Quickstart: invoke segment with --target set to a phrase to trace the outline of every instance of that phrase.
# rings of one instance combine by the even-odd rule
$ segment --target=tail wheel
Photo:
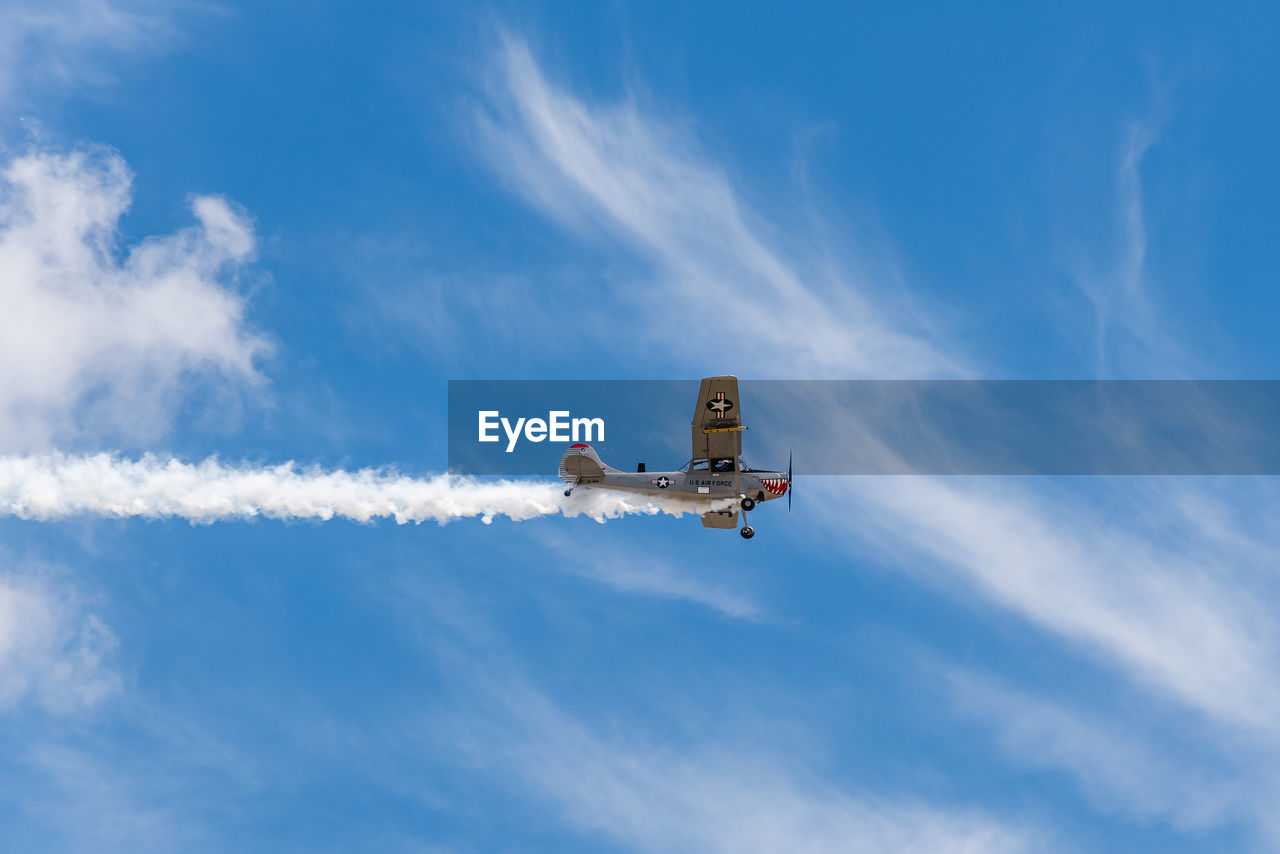
[[[740,530],[741,536],[745,539],[751,539],[755,534],[754,529],[750,526],[745,526]]]
[[[743,511],[750,511],[754,509],[756,502],[752,497],[744,497],[741,501],[741,507]]]

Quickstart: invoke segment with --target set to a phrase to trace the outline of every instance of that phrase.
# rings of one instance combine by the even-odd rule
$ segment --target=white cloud
[[[120,689],[120,677],[112,662],[116,641],[110,629],[81,603],[79,595],[68,583],[58,581],[49,573],[17,572],[10,570],[0,572],[0,707],[10,707],[29,699],[56,713],[66,713],[93,707]]]
[[[1118,661],[1140,680],[1222,720],[1268,729],[1280,706],[1274,638],[1261,607],[1202,563],[1215,557],[1228,563],[1244,552],[1211,541],[1175,542],[1134,524],[1139,516],[1092,515],[1088,498],[1077,500],[1064,491],[1055,502],[1026,484],[890,478],[830,484],[829,516],[847,518],[846,489],[862,504],[867,520],[895,544],[933,558],[992,598],[1041,626]],[[547,214],[585,229],[602,218],[617,236],[648,248],[673,269],[696,270],[697,277],[655,282],[645,299],[705,328],[707,312],[688,310],[703,300],[735,304],[719,284],[732,280],[748,341],[762,333],[770,370],[796,373],[834,367],[850,377],[871,371],[882,377],[961,364],[966,360],[912,337],[917,356],[904,360],[897,333],[864,316],[817,309],[827,295],[821,285],[794,273],[752,230],[728,181],[690,140],[641,114],[633,104],[597,108],[549,84],[523,43],[507,38],[498,57],[501,88],[480,120],[495,166]],[[1120,271],[1121,291],[1138,291],[1145,248],[1137,167],[1149,139],[1136,130],[1121,168],[1121,200],[1127,247]],[[1131,492],[1113,483],[1113,495],[1133,497],[1127,509],[1157,515],[1164,509],[1186,525],[1167,488]],[[776,297],[814,309],[801,312],[808,333],[770,338],[786,324]],[[665,347],[680,361],[706,362],[697,340],[673,334]],[[737,355],[732,342],[717,358]],[[838,342],[856,341],[857,353]],[[1145,314],[1133,322],[1151,325]],[[1245,536],[1257,547],[1257,532]],[[609,294],[625,304],[629,296]]]
[[[1182,831],[1204,831],[1240,823],[1254,828],[1273,845],[1280,839],[1280,825],[1273,812],[1278,790],[1274,749],[1256,753],[1257,746],[1228,745],[1225,750],[1207,749],[1198,728],[1187,729],[1178,716],[1162,716],[1151,709],[1113,703],[1112,698],[1090,696],[1082,709],[994,682],[970,672],[953,669],[943,674],[959,710],[990,726],[999,745],[1012,759],[1030,766],[1068,775],[1097,810],[1144,820],[1159,819]],[[1168,719],[1163,727],[1155,723],[1162,717]]]
[[[682,355],[711,365],[730,361],[742,370],[755,365],[758,373],[838,373],[880,377],[913,377],[956,374],[961,363],[934,345],[920,317],[882,292],[877,300],[870,297],[871,282],[835,270],[826,249],[801,250],[802,261],[791,258],[767,236],[773,226],[747,208],[727,176],[680,128],[653,120],[628,101],[613,105],[592,105],[549,83],[522,42],[509,38],[503,42],[490,103],[476,114],[480,141],[492,165],[534,204],[567,226],[592,234],[602,227],[653,262],[659,271],[652,281],[621,289],[610,297],[621,304],[629,330],[649,339],[641,343],[626,335],[626,346],[678,346]],[[555,322],[608,345],[621,315],[577,300],[559,307]]]
[[[894,551],[893,559],[927,575],[959,578],[964,592],[982,595],[1046,630],[1070,640],[1143,685],[1174,698],[1212,719],[1269,739],[1280,738],[1280,659],[1272,617],[1245,583],[1252,565],[1243,549],[1207,548],[1139,530],[1139,513],[1161,513],[1168,494],[1138,495],[1100,515],[1090,511],[1083,500],[1059,496],[1058,500],[994,480],[974,479],[955,484],[939,478],[912,477],[853,480],[825,487],[843,499],[839,514],[858,518],[857,537],[875,537]],[[1179,524],[1179,514],[1158,519],[1165,524]],[[1206,550],[1219,565],[1206,565]]]
[[[489,714],[467,714],[442,731],[471,761],[508,770],[538,798],[554,804],[567,822],[583,832],[603,834],[637,851],[773,852],[999,852],[1052,850],[1043,839],[977,811],[933,806],[876,795],[850,794],[753,744],[700,745],[678,750],[648,742],[631,729],[627,738],[604,737],[561,711],[537,693],[517,686],[508,678],[483,705]]]
[[[616,557],[596,558],[575,559],[567,571],[623,592],[674,600],[682,600],[702,605],[729,617],[740,619],[753,619],[761,616],[760,606],[747,596],[728,588],[691,577],[684,568],[675,566],[665,558],[658,561]]]
[[[205,195],[192,201],[197,225],[169,235],[149,238],[123,251],[118,244],[118,223],[130,200],[131,176],[122,158],[107,149],[91,148],[65,153],[35,152],[8,160],[0,174],[0,364],[0,446],[13,450],[38,449],[94,432],[145,441],[166,429],[174,403],[195,379],[216,380],[239,386],[261,382],[253,361],[268,350],[264,340],[246,327],[243,298],[232,288],[237,271],[252,255],[254,240],[250,222],[224,199]]]
[[[913,477],[804,481],[826,525],[849,532],[850,553],[862,557],[867,539],[882,542],[893,558],[954,595],[983,597],[1138,685],[1152,702],[1195,712],[1189,737],[1210,750],[1238,739],[1265,749],[1230,753],[1229,768],[1247,778],[1280,737],[1280,642],[1269,618],[1280,593],[1273,581],[1275,525],[1252,510],[1260,500],[1274,504],[1273,489],[1235,479],[1211,482],[1165,479],[1093,482],[1089,490],[1073,490],[1066,481],[972,481]],[[654,261],[657,272],[652,283],[602,292],[595,305],[572,307],[578,328],[618,329],[609,321],[628,316],[627,333],[660,335],[663,364],[704,374],[710,364],[762,375],[898,377],[953,374],[971,360],[928,334],[928,321],[899,322],[902,313],[876,299],[884,283],[824,274],[788,258],[762,219],[748,211],[726,175],[681,128],[647,117],[633,102],[599,106],[550,84],[523,44],[507,38],[498,54],[495,89],[478,119],[484,151],[513,187],[547,215],[592,240],[608,234]],[[1110,372],[1113,353],[1144,374],[1184,373],[1185,360],[1163,330],[1145,272],[1147,247],[1139,168],[1151,139],[1148,127],[1136,125],[1117,170],[1121,252],[1103,275],[1084,283],[1096,305],[1097,369]],[[1233,813],[1210,810],[1204,821],[1232,821]],[[1156,776],[1135,775],[1128,798]],[[727,337],[706,334],[712,326],[734,331]]]
[[[175,37],[175,33],[167,18],[167,10],[156,2],[110,2],[106,0],[8,0],[0,9],[0,105],[12,100],[34,104],[46,86],[68,87],[81,84],[100,84],[109,78],[102,61],[105,55],[155,47]]]
[[[30,772],[21,779],[22,788],[14,798],[41,830],[32,834],[52,850],[119,852],[164,852],[193,849],[207,831],[203,825],[187,815],[182,822],[175,815],[175,781],[165,778],[162,771],[151,771],[158,779],[140,778],[129,758],[101,759],[95,752],[64,745],[33,744],[21,758]],[[169,757],[153,762],[162,767]]]
[[[695,576],[686,564],[665,552],[640,556],[624,541],[603,543],[593,535],[589,545],[580,537],[573,537],[541,531],[538,539],[548,553],[556,556],[554,569],[609,587],[622,593],[697,604],[734,619],[756,620],[763,618],[763,608],[754,598],[741,590],[743,569],[737,562],[727,561],[724,572],[713,566],[703,566]]]
[[[1102,262],[1077,250],[1072,272],[1075,282],[1091,303],[1094,317],[1094,372],[1098,377],[1151,376],[1171,377],[1203,375],[1207,368],[1204,358],[1187,352],[1182,336],[1171,334],[1159,305],[1159,294],[1148,273],[1148,241],[1141,172],[1143,160],[1156,140],[1162,120],[1134,121],[1125,134],[1116,171],[1117,250]]]

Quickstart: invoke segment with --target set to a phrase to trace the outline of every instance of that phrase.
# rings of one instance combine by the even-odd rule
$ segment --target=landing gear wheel
[[[754,509],[756,503],[755,500],[750,497],[744,497],[741,501],[741,509],[748,512]]]
[[[754,529],[750,526],[744,526],[740,532],[741,536],[745,539],[751,539],[755,533]]]
[[[572,490],[570,489],[566,489],[563,493],[565,497],[570,497],[572,492]]]

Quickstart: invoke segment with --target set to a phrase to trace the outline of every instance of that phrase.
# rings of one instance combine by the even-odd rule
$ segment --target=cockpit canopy
[[[693,459],[680,468],[680,471],[699,471],[715,473],[730,473],[734,472],[733,457],[704,459]],[[757,470],[747,465],[743,459],[738,457],[738,471],[743,472],[752,472]]]

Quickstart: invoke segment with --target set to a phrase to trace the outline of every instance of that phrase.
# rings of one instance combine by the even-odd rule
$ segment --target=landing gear
[[[743,511],[749,511],[753,510],[756,504],[756,501],[750,497],[743,497],[741,501],[741,507]]]
[[[750,539],[754,536],[755,532],[753,528],[749,525],[743,527],[740,531],[741,536],[745,539]]]
[[[563,494],[564,494],[565,497],[570,497],[572,493],[572,488],[570,488],[565,490]]]

